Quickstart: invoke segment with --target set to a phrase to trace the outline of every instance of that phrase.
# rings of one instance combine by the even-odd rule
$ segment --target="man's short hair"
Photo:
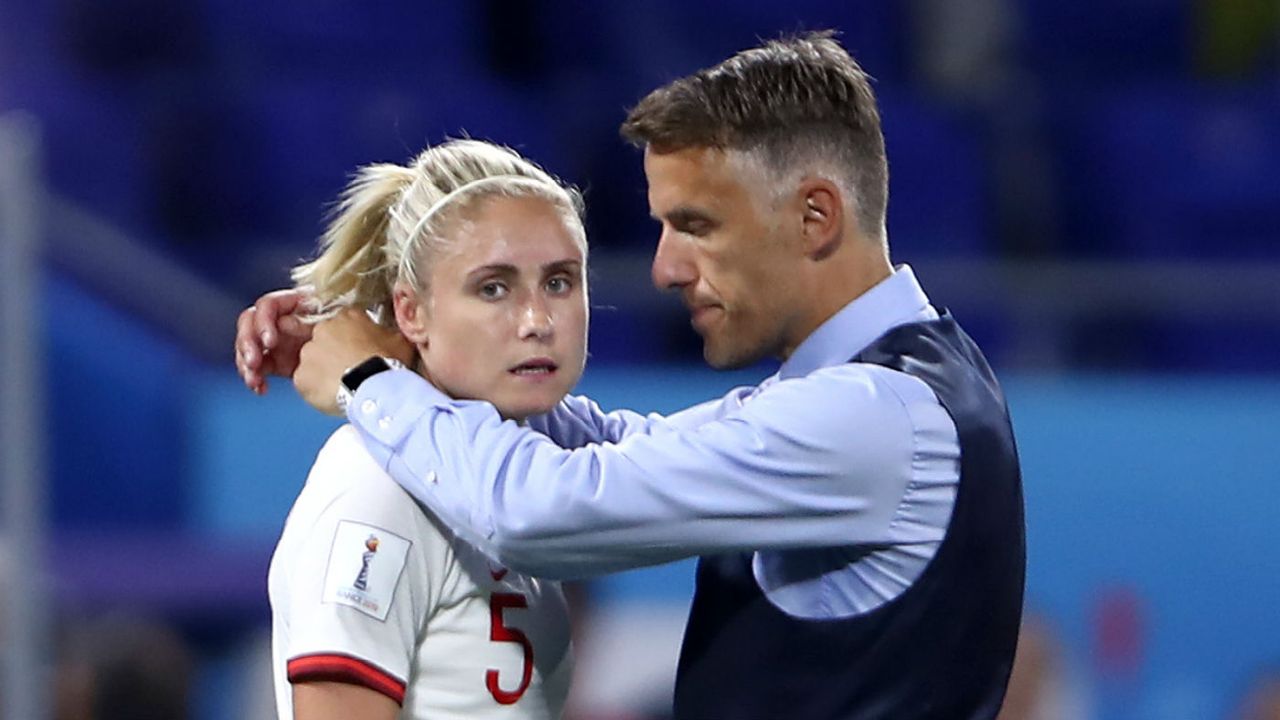
[[[828,170],[851,198],[863,234],[883,240],[888,172],[880,119],[869,77],[828,30],[775,39],[653,91],[631,110],[620,131],[632,144],[664,152],[700,147],[742,151],[758,157],[770,169],[785,177],[799,171]]]

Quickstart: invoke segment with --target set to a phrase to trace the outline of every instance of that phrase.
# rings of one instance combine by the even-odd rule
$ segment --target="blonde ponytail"
[[[291,274],[296,287],[307,289],[311,297],[311,320],[323,319],[347,307],[380,308],[389,307],[396,266],[388,261],[386,250],[386,231],[390,218],[389,211],[416,177],[412,170],[395,164],[382,163],[362,167],[342,194],[320,244],[320,253],[314,260],[295,267]],[[382,312],[382,316],[390,321],[390,312]]]

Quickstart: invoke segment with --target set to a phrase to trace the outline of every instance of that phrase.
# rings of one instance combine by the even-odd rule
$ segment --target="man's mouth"
[[[696,306],[689,306],[689,310],[693,327],[700,332],[704,329],[703,327],[715,314],[721,308],[716,305],[700,305]]]

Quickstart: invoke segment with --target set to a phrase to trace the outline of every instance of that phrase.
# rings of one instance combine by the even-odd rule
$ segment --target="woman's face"
[[[584,250],[566,225],[560,208],[540,197],[495,197],[482,199],[453,224],[451,243],[431,259],[425,299],[397,298],[397,309],[402,331],[418,346],[426,376],[439,388],[455,398],[485,400],[495,405],[504,418],[519,419],[551,410],[579,380],[585,364],[588,312]]]

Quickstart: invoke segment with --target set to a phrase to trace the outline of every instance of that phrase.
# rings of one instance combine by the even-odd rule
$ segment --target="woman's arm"
[[[363,720],[395,720],[400,709],[396,702],[386,695],[363,686],[348,683],[319,681],[293,684],[294,720],[349,720],[354,717]]]
[[[289,698],[303,698],[304,705],[295,705],[292,718],[391,717],[403,701],[422,629],[437,598],[430,571],[444,537],[429,534],[431,527],[422,514],[371,461],[351,427],[339,428],[320,452],[286,524],[272,565],[271,604],[276,623],[274,671],[283,700],[281,714],[285,716]],[[375,715],[348,711],[354,702],[365,708],[370,701],[354,691],[383,696],[393,713]],[[330,696],[340,701],[332,709],[324,706]]]

